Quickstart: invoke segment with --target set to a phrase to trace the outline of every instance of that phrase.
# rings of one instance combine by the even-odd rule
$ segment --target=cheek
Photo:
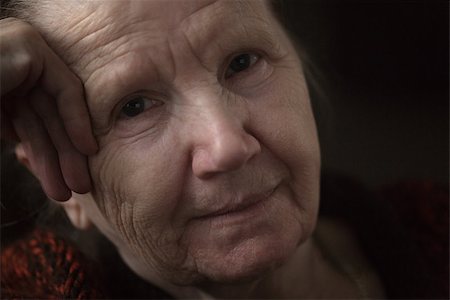
[[[176,187],[182,186],[179,174],[173,171],[174,167],[183,163],[173,159],[176,155],[172,152],[175,147],[166,147],[167,143],[156,143],[150,138],[144,137],[132,142],[125,140],[116,141],[105,145],[97,155],[90,160],[90,164],[95,190],[95,198],[100,211],[116,230],[131,244],[138,244],[144,239],[151,239],[171,226],[172,216],[176,210],[180,192]]]
[[[252,123],[251,127],[263,145],[289,169],[290,175],[289,183],[297,201],[306,215],[302,223],[308,227],[307,231],[312,231],[314,226],[318,208],[319,196],[320,168],[320,151],[315,122],[305,81],[300,70],[290,70],[284,69],[276,75],[273,83],[264,95],[259,95],[258,98],[250,101],[252,115],[251,117]]]
[[[305,80],[300,70],[292,68],[293,69],[280,68],[275,74],[271,84],[265,87],[263,91],[255,95],[248,102],[250,106],[252,128],[259,138],[277,157],[282,158],[289,167],[296,169],[299,163],[304,164],[310,164],[316,168],[320,160],[320,153],[315,122],[308,92]]]

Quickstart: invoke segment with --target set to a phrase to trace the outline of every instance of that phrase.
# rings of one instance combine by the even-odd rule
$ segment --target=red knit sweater
[[[2,298],[33,299],[93,299],[102,297],[98,287],[91,267],[82,254],[65,240],[56,236],[52,231],[36,229],[30,236],[11,245],[2,250],[1,259],[1,292]]]

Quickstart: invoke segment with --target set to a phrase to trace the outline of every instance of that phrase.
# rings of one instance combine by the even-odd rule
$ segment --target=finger
[[[57,99],[59,109],[69,136],[77,149],[86,154],[95,154],[97,146],[93,136],[89,117],[83,93],[83,88],[79,80],[56,54],[52,51],[37,30],[27,23],[15,18],[7,18],[0,20],[3,29],[0,33],[0,38],[6,42],[0,43],[0,49],[2,53],[2,58],[8,58],[0,60],[0,67],[1,96],[5,95],[13,90],[19,94],[28,92],[28,89],[36,85],[36,80],[42,81],[46,91]]]
[[[80,81],[61,60],[57,55],[50,51],[46,51],[44,61],[44,71],[41,78],[41,82],[46,92],[55,97],[59,113],[63,121],[64,126],[68,135],[76,148],[85,155],[94,155],[98,148],[97,144],[93,135],[91,123],[87,107],[84,96],[84,90]]]
[[[12,119],[15,129],[24,147],[24,150],[27,155],[30,165],[32,171],[41,183],[43,189],[49,198],[59,201],[63,201],[68,200],[71,196],[71,192],[64,180],[60,168],[58,156],[56,150],[53,146],[49,137],[43,125],[37,116],[30,108],[27,104],[17,105],[17,116]]]
[[[34,110],[44,123],[51,140],[56,149],[59,158],[59,162],[64,179],[68,187],[72,190],[78,193],[88,193],[91,189],[91,182],[87,162],[87,158],[76,149],[70,140],[66,132],[56,107],[55,101],[39,89],[35,89],[30,95],[30,102]]]

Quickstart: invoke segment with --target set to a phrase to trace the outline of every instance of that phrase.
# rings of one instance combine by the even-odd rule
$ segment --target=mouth
[[[262,206],[271,196],[277,188],[277,186],[267,191],[262,193],[258,193],[250,194],[242,198],[238,201],[236,203],[232,203],[226,206],[211,213],[198,217],[198,219],[216,218],[221,217],[243,214],[250,211],[259,206]]]

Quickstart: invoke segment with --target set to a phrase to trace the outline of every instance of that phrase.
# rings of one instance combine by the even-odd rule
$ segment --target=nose
[[[214,107],[206,112],[202,111],[203,118],[197,119],[195,131],[197,132],[197,142],[192,152],[192,167],[194,175],[202,179],[206,179],[216,174],[238,169],[256,155],[261,152],[261,146],[258,140],[244,128],[243,122],[236,116],[231,114],[226,108],[220,107]]]

